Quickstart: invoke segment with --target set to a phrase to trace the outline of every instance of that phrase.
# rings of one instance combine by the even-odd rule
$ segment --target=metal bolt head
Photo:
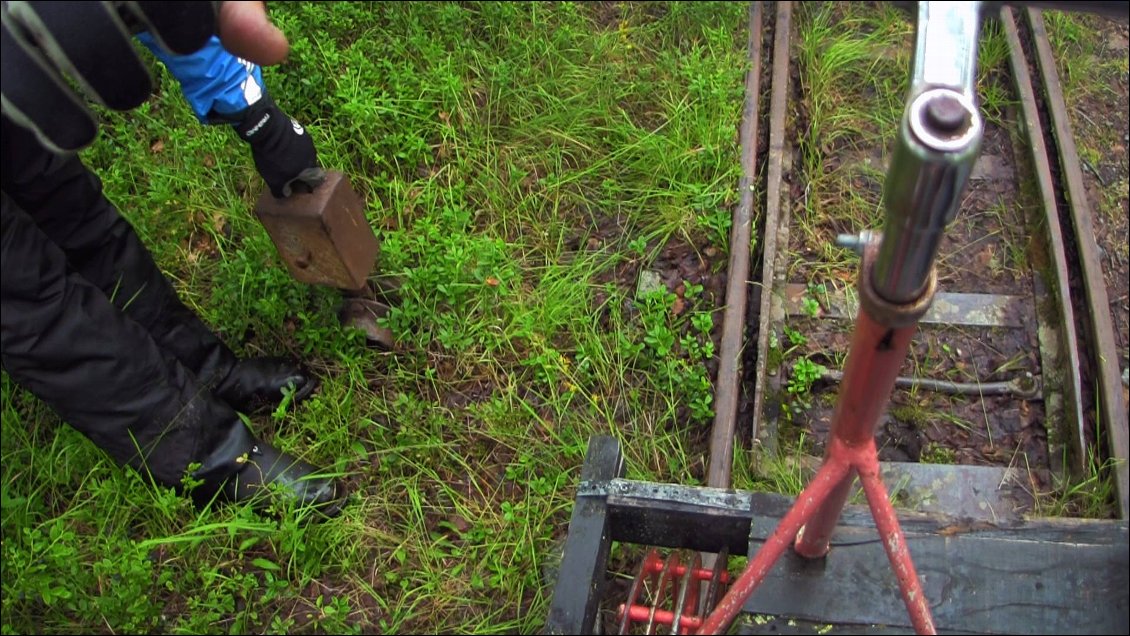
[[[858,253],[861,251],[860,242],[860,237],[855,234],[844,234],[842,233],[837,235],[835,241],[835,245],[839,247],[852,250]]]
[[[939,95],[930,99],[925,105],[924,112],[926,124],[936,133],[942,135],[948,135],[961,134],[968,127],[970,119],[968,109],[953,95]]]

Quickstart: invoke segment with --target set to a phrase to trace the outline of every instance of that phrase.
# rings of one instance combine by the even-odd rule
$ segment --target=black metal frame
[[[608,436],[596,436],[590,439],[571,521],[545,632],[549,634],[594,634],[609,554],[613,541],[670,548],[683,548],[712,553],[728,548],[730,554],[747,554],[753,520],[754,498],[752,494],[735,490],[662,484],[623,479],[623,459],[618,441]]]

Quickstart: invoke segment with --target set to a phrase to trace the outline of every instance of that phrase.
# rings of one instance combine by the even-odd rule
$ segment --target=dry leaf
[[[672,314],[678,316],[683,312],[685,308],[685,302],[683,298],[677,297],[673,304],[672,309]]]
[[[472,525],[463,517],[457,514],[453,514],[448,516],[447,520],[451,525],[455,531],[461,534],[467,531]]]

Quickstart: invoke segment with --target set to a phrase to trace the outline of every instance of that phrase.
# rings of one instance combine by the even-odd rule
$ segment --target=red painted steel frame
[[[935,627],[903,534],[881,478],[874,436],[879,418],[887,404],[917,326],[892,327],[882,324],[862,308],[858,316],[824,462],[817,474],[700,629],[700,634],[715,634],[728,627],[746,601],[794,539],[796,552],[811,559],[827,555],[831,535],[846,502],[854,473],[858,473],[884,546],[895,573],[914,628],[920,634],[935,634]],[[861,284],[869,285],[869,276],[861,275]]]

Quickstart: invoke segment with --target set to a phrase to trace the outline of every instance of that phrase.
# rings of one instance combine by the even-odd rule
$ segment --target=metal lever
[[[916,32],[916,46],[911,88],[884,188],[886,218],[881,245],[871,279],[878,296],[892,303],[909,303],[919,298],[927,285],[944,229],[954,218],[965,186],[979,151],[983,125],[974,101],[976,63],[981,3],[919,2]]]

